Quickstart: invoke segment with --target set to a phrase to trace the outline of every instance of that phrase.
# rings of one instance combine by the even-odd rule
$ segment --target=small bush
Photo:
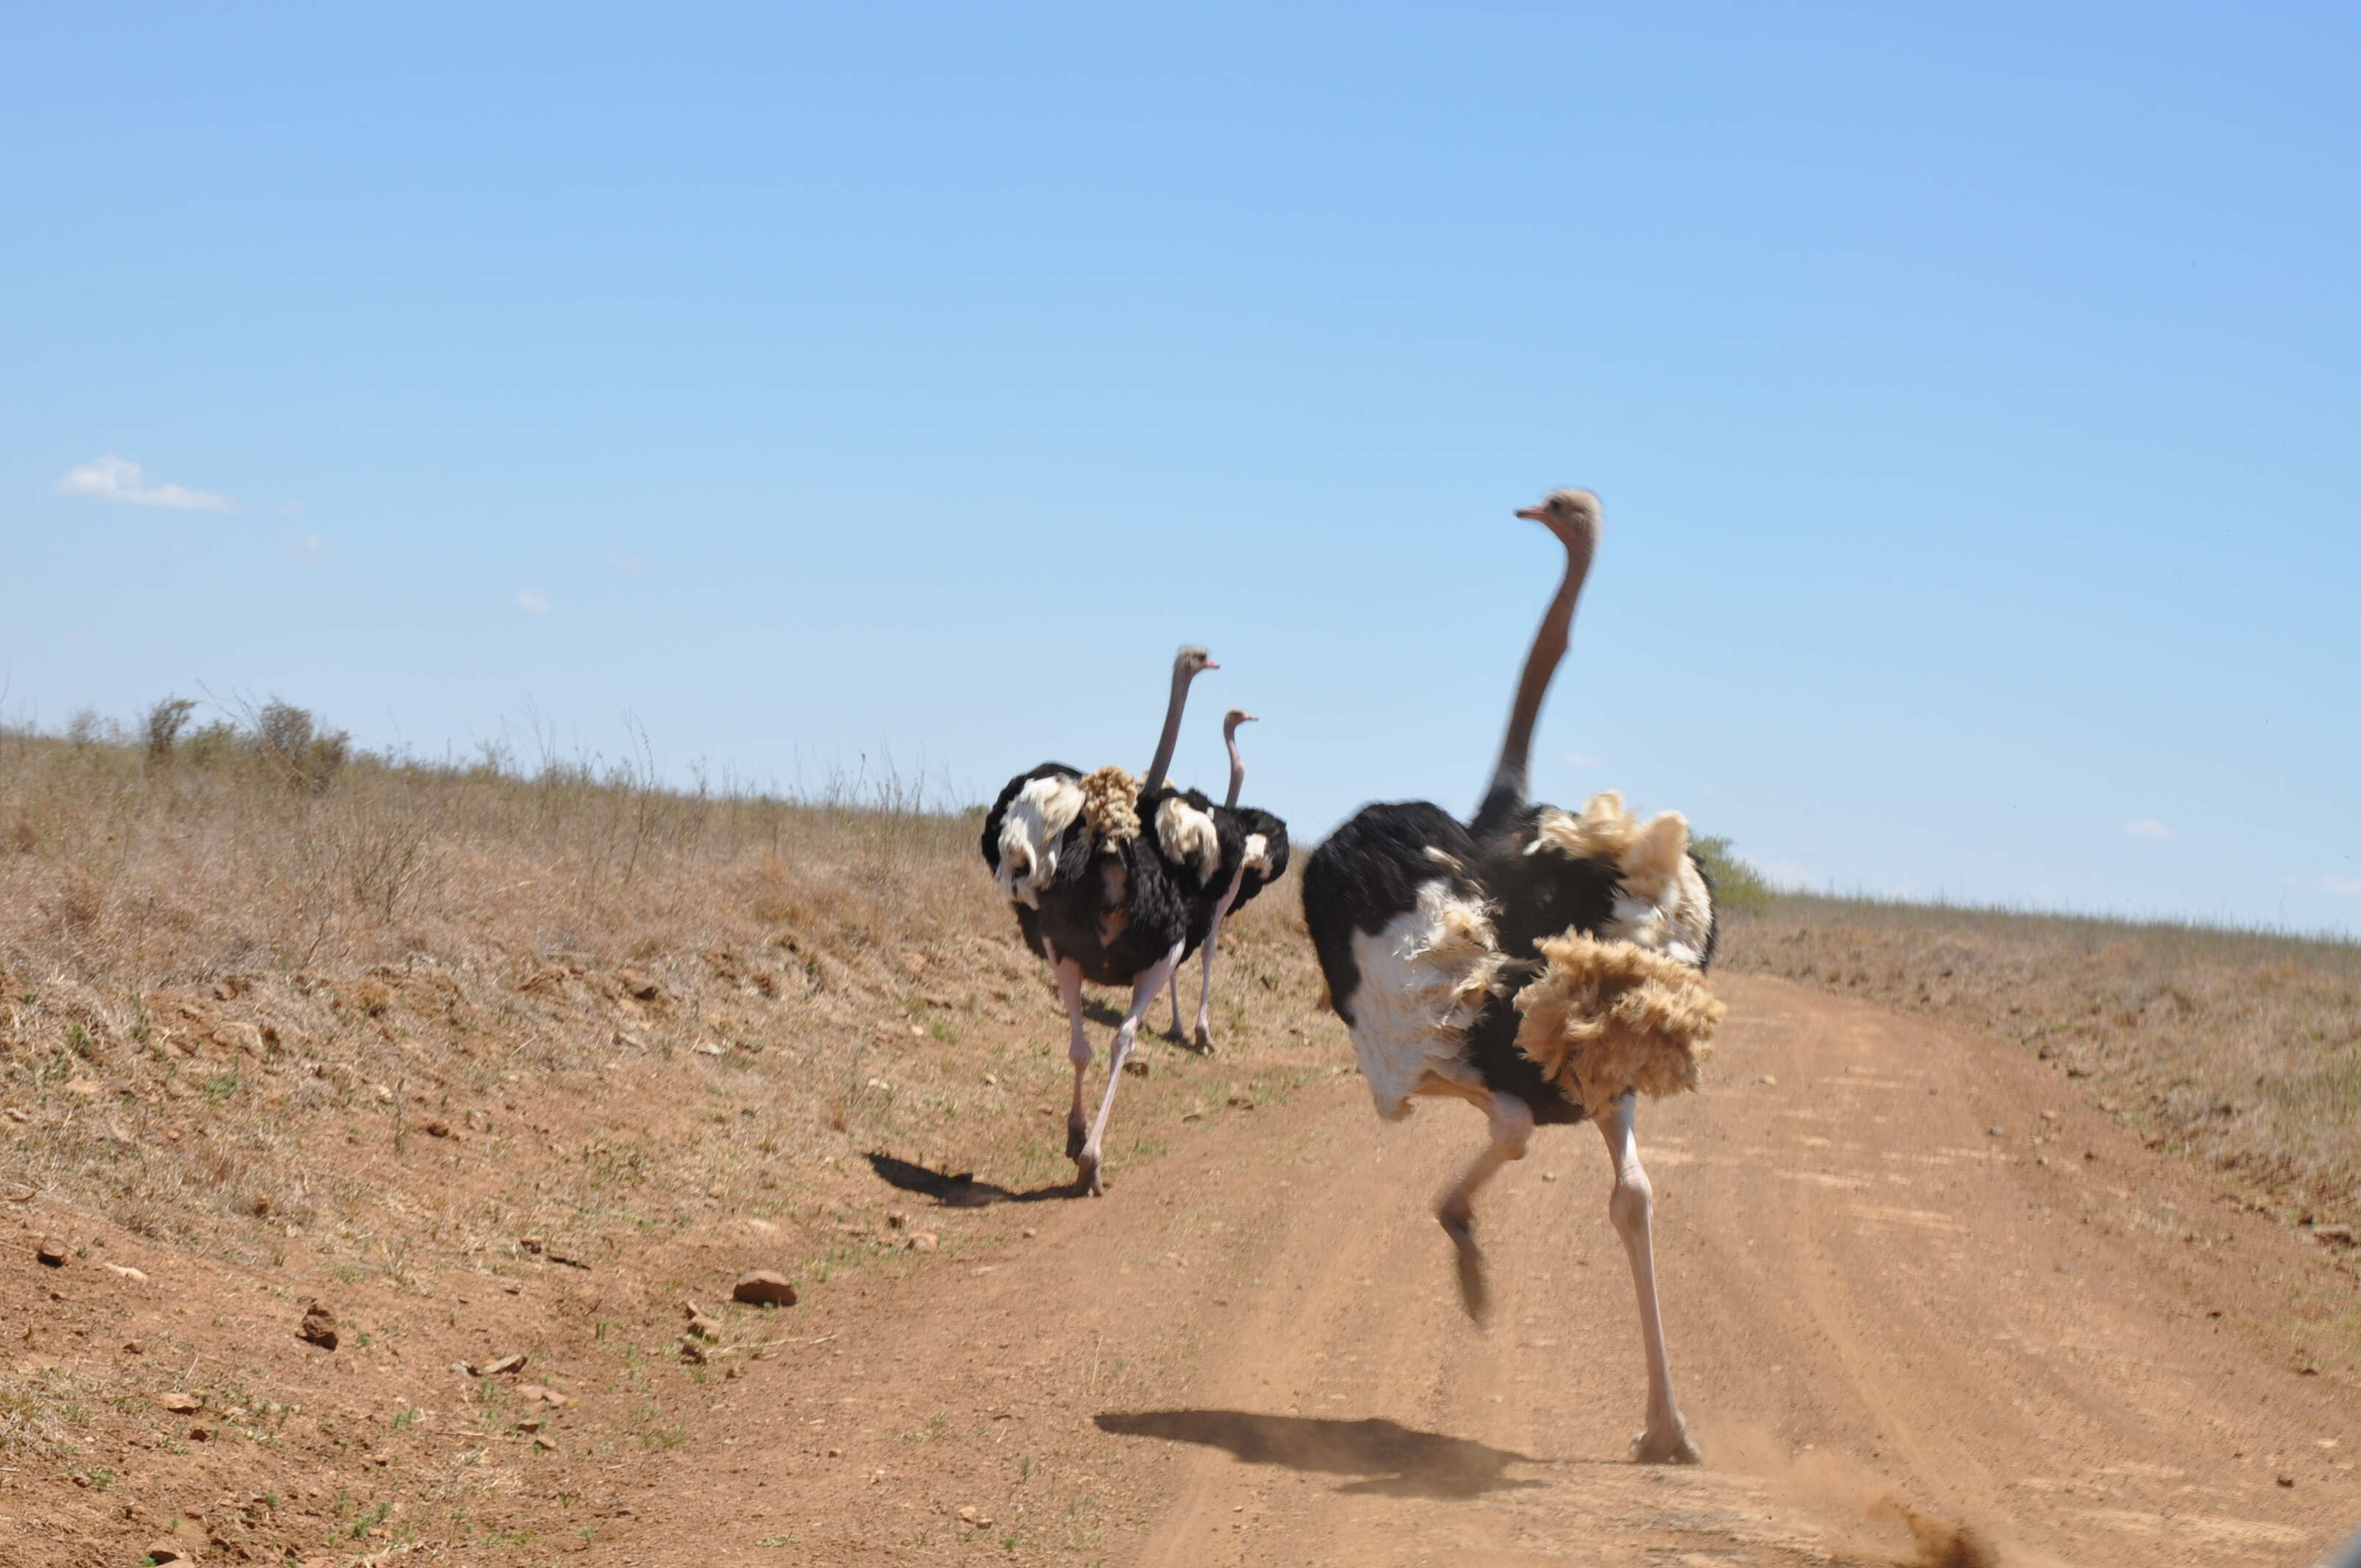
[[[181,734],[197,707],[193,700],[176,696],[168,696],[155,703],[146,714],[143,724],[147,757],[151,763],[168,762],[173,754]]]
[[[1715,836],[1693,837],[1690,846],[1712,883],[1717,908],[1728,911],[1752,912],[1766,909],[1774,903],[1776,894],[1755,867],[1733,852],[1729,838]]]

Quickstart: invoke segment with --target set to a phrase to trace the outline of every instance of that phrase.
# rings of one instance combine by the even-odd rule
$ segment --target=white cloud
[[[528,588],[520,588],[513,596],[515,604],[530,614],[540,615],[546,614],[550,607],[549,599],[543,592]]]
[[[2126,820],[2124,825],[2124,831],[2131,837],[2161,840],[2173,838],[2172,830],[2164,823],[2156,817],[2141,817]]]
[[[1810,893],[1823,891],[1823,880],[1798,863],[1781,861],[1757,862],[1756,868],[1774,889],[1791,892]]]
[[[315,532],[287,541],[287,551],[300,563],[307,565],[324,566],[336,559],[325,547],[322,536]]]
[[[72,468],[53,486],[58,494],[166,509],[228,512],[237,510],[237,503],[230,498],[171,483],[148,485],[143,465],[109,454]]]
[[[1595,769],[1604,765],[1603,759],[1589,754],[1568,751],[1562,754],[1565,762],[1577,768]]]

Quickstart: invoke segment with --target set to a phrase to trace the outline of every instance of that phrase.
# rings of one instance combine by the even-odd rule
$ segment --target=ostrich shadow
[[[1002,1203],[1020,1203],[1076,1197],[1082,1192],[1078,1182],[1071,1181],[1025,1190],[1011,1190],[988,1181],[978,1181],[972,1173],[948,1174],[880,1152],[873,1152],[864,1157],[877,1178],[895,1189],[933,1199],[940,1207],[977,1209]]]
[[[1493,1491],[1538,1487],[1547,1483],[1508,1476],[1509,1465],[1551,1463],[1470,1440],[1411,1429],[1382,1417],[1353,1420],[1278,1416],[1223,1409],[1099,1413],[1094,1424],[1109,1433],[1197,1443],[1224,1449],[1244,1464],[1276,1464],[1298,1471],[1362,1477],[1337,1489],[1342,1494],[1468,1501]]]

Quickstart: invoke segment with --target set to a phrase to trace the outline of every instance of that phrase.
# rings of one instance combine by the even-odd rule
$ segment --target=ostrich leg
[[[1171,1004],[1171,1022],[1170,1036],[1177,1042],[1185,1042],[1188,1036],[1184,1034],[1180,1001],[1178,992],[1177,977],[1170,991]],[[1210,936],[1208,952],[1210,962]]]
[[[1674,1398],[1653,1274],[1652,1232],[1653,1190],[1638,1154],[1635,1133],[1635,1093],[1627,1091],[1617,1099],[1611,1114],[1598,1123],[1615,1166],[1615,1186],[1610,1196],[1609,1214],[1630,1257],[1638,1302],[1647,1373],[1646,1426],[1631,1443],[1631,1458],[1640,1463],[1700,1464],[1702,1457],[1688,1435]]]
[[[1086,1034],[1082,991],[1082,976],[1078,964],[1058,957],[1054,946],[1044,941],[1070,1017],[1070,1059],[1073,1068],[1072,1097],[1067,1124],[1067,1158],[1077,1158],[1082,1147],[1086,1127],[1083,1107],[1083,1080],[1093,1053]]]
[[[1133,1001],[1117,1030],[1111,1052],[1109,1080],[1097,1116],[1078,1156],[1078,1184],[1093,1196],[1103,1195],[1104,1185],[1100,1173],[1104,1133],[1115,1094],[1122,1080],[1124,1066],[1134,1045],[1139,1023],[1159,990],[1170,981],[1179,960],[1182,945],[1176,943],[1164,958],[1135,981]]]
[[[1240,890],[1243,875],[1243,867],[1215,906],[1202,952],[1202,983],[1195,1024],[1193,1048],[1208,1057],[1213,1053],[1214,1043],[1209,1030],[1209,1010],[1213,972],[1223,920]],[[1177,981],[1175,986],[1175,1035],[1179,1035]]]
[[[1437,1217],[1457,1250],[1457,1277],[1465,1311],[1479,1326],[1488,1321],[1489,1310],[1488,1290],[1481,1254],[1473,1234],[1472,1199],[1505,1163],[1523,1157],[1535,1124],[1530,1110],[1521,1101],[1503,1093],[1487,1093],[1478,1102],[1489,1119],[1492,1142],[1471,1165],[1437,1207]]]

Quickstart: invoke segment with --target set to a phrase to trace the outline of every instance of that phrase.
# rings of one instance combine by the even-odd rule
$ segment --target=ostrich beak
[[[1549,520],[1544,508],[1537,506],[1517,510],[1514,515],[1521,519],[1541,522],[1545,522]]]
[[[1241,714],[1240,722],[1254,722],[1258,721],[1258,716],[1248,713]]]
[[[1221,667],[1219,663],[1208,657],[1202,665],[1202,670],[1206,671],[1217,670]]]

